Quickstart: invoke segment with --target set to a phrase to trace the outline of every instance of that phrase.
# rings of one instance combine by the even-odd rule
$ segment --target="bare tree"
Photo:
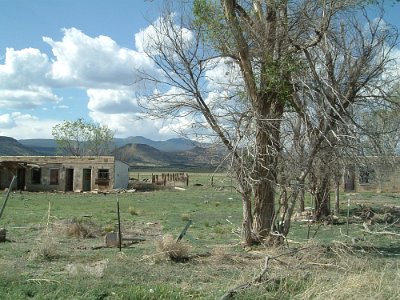
[[[358,123],[360,116],[360,111],[367,111],[371,109],[371,104],[391,102],[388,96],[389,87],[393,84],[393,79],[387,75],[393,59],[390,54],[397,41],[397,32],[382,21],[382,17],[370,21],[364,9],[359,9],[356,14],[345,11],[336,15],[331,21],[331,25],[324,35],[320,43],[314,47],[303,50],[305,59],[308,69],[296,84],[296,97],[294,97],[294,107],[302,119],[307,137],[307,162],[302,164],[303,168],[297,178],[298,182],[303,183],[306,175],[311,171],[313,175],[309,181],[314,182],[316,219],[320,219],[331,213],[329,199],[332,178],[337,181],[339,168],[357,157],[359,148],[357,137],[357,131],[362,130]],[[290,223],[290,214],[286,214],[284,234],[287,234]]]
[[[371,35],[367,38],[355,22],[351,23],[352,31],[341,29],[342,13],[347,13],[356,19],[346,1],[245,1],[223,0],[219,4],[215,1],[199,0],[194,2],[194,20],[191,12],[180,6],[180,13],[170,9],[152,25],[151,33],[146,37],[146,52],[157,68],[157,74],[142,74],[148,89],[141,102],[149,116],[167,118],[190,117],[193,129],[210,130],[225,146],[231,158],[232,172],[236,178],[243,205],[243,222],[242,226],[244,242],[249,245],[275,232],[277,222],[284,225],[277,233],[287,235],[290,227],[290,219],[299,195],[303,193],[305,179],[315,165],[316,159],[326,157],[320,152],[338,145],[347,145],[348,133],[352,123],[351,113],[354,105],[367,94],[367,84],[378,79],[392,45],[385,48],[383,44],[390,31],[385,35]],[[278,213],[274,206],[277,187],[288,196],[282,198]],[[359,34],[359,46],[360,53],[355,54],[353,38]],[[292,172],[285,176],[282,170],[291,168],[288,161],[296,162],[292,167]],[[213,73],[223,70],[224,77],[213,77]],[[384,56],[376,61],[379,48],[383,51]],[[322,182],[325,189],[329,187],[329,177]],[[354,37],[348,36],[348,32],[354,33]]]

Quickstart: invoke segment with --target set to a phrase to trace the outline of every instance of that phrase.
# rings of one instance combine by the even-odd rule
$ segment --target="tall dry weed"
[[[157,241],[156,244],[156,249],[157,253],[162,255],[174,261],[184,261],[188,260],[189,256],[189,253],[191,249],[190,245],[189,245],[183,241],[178,242],[171,236],[173,235],[165,235],[162,239]]]

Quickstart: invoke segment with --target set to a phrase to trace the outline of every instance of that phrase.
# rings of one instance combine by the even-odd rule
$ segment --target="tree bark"
[[[335,193],[335,214],[338,216],[340,213],[340,181],[337,180],[336,182]]]
[[[317,221],[318,221],[329,215],[330,215],[330,179],[329,174],[322,175],[322,178],[316,180],[320,181],[317,185],[316,191],[315,208],[315,217]]]
[[[242,232],[242,237],[245,246],[250,246],[253,244],[254,240],[252,232],[252,219],[251,198],[251,191],[247,192],[242,193],[242,203],[243,211]]]

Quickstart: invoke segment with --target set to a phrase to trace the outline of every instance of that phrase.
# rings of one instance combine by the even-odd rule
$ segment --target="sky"
[[[21,139],[36,138],[52,138],[51,131],[53,126],[66,120],[74,120],[81,118],[93,122],[107,125],[114,132],[116,137],[143,136],[155,140],[164,140],[178,136],[173,128],[161,120],[137,119],[140,110],[135,100],[135,73],[138,68],[151,71],[151,64],[143,51],[143,44],[141,38],[146,30],[159,15],[162,0],[0,0],[0,135]],[[393,5],[387,4],[387,21],[400,28],[400,4]]]

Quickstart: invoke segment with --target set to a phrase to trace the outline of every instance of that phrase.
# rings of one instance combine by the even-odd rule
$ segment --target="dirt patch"
[[[88,275],[100,278],[104,276],[104,272],[107,267],[109,260],[108,259],[104,259],[90,264],[75,264],[71,263],[66,265],[65,270],[70,274],[75,276],[78,275]]]

